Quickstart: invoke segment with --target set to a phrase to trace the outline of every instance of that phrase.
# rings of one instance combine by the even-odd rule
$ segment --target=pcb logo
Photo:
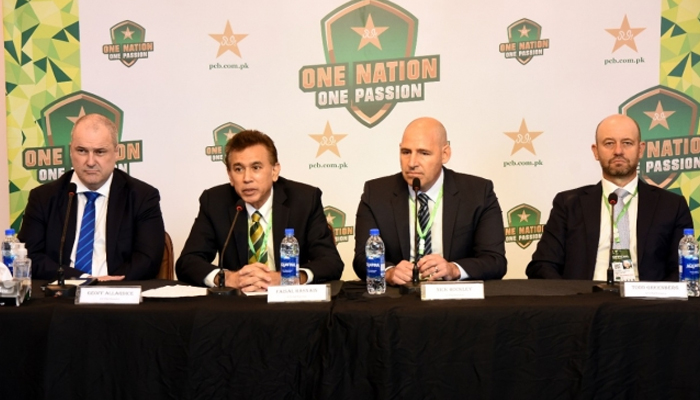
[[[119,60],[127,67],[133,66],[139,59],[148,58],[149,53],[154,50],[154,42],[145,42],[146,31],[142,26],[132,21],[127,20],[114,25],[110,30],[111,44],[107,44],[103,45],[103,54],[108,55],[108,60]]]
[[[544,229],[544,225],[540,224],[541,214],[539,210],[527,204],[520,204],[507,212],[508,225],[505,229],[506,243],[513,242],[517,243],[523,250],[528,247],[536,240],[540,240]]]
[[[321,31],[326,64],[302,66],[299,73],[299,83],[301,91],[314,93],[316,106],[320,109],[344,107],[362,124],[371,128],[384,120],[399,102],[420,101],[425,97],[425,83],[440,81],[440,55],[416,56],[415,52],[418,35],[418,19],[409,12],[388,0],[353,0],[338,7],[321,20]]]
[[[121,141],[123,122],[123,111],[114,104],[105,99],[91,93],[83,91],[78,91],[58,99],[46,106],[41,112],[39,123],[44,135],[45,147],[25,148],[22,155],[24,169],[37,171],[37,180],[42,183],[56,179],[71,167],[69,151],[69,146],[71,139],[71,132],[76,121],[84,115],[95,113],[103,115],[115,123],[118,132],[117,159],[117,167],[129,173],[129,162],[142,162],[142,141]]]
[[[348,242],[350,236],[354,236],[354,226],[345,226],[346,220],[346,214],[340,210],[332,206],[326,206],[324,209],[324,213],[326,217],[328,225],[332,228],[336,245],[337,243]]]
[[[212,162],[224,161],[224,150],[227,143],[234,135],[246,129],[232,122],[228,122],[219,126],[213,130],[214,145],[205,147],[205,154],[210,157]]]
[[[537,22],[524,18],[512,23],[507,29],[509,42],[499,44],[499,51],[508,59],[514,58],[523,65],[529,63],[534,56],[539,56],[544,54],[544,50],[549,48],[549,39],[541,39],[542,28]]]
[[[700,136],[698,136],[698,111],[700,104],[692,98],[681,92],[660,85],[645,90],[633,96],[620,105],[619,112],[630,117],[636,121],[639,126],[642,140],[647,144],[640,161],[639,166],[640,177],[648,183],[665,189],[674,182],[682,172],[700,171]]]

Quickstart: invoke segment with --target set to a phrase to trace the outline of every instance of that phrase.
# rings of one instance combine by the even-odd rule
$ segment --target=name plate
[[[620,293],[621,297],[628,298],[668,299],[677,299],[686,300],[688,299],[686,282],[621,282]]]
[[[330,284],[311,284],[309,285],[272,286],[268,286],[268,303],[297,302],[326,302],[330,301],[331,295]]]
[[[142,302],[141,290],[141,286],[78,286],[76,291],[75,304],[138,304]]]
[[[423,282],[421,285],[421,300],[441,300],[464,299],[484,299],[484,286],[483,281],[470,281],[468,282]]]

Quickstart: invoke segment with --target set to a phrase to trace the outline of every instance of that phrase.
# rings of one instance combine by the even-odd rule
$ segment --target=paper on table
[[[157,298],[175,298],[190,297],[207,296],[207,288],[184,285],[169,285],[163,287],[147,290],[142,293],[142,297]]]

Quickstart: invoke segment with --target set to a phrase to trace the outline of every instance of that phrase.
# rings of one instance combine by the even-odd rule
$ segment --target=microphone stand
[[[614,283],[614,272],[612,267],[613,257],[614,233],[614,212],[610,212],[610,238],[609,259],[607,273],[607,279],[606,283],[593,286],[593,292],[608,292],[619,293],[619,286]],[[616,193],[611,193],[608,198],[608,202],[611,206],[611,211],[617,203],[618,199]]]
[[[234,294],[238,294],[239,290],[234,288],[225,286],[225,272],[223,260],[225,252],[227,248],[235,226],[238,217],[243,208],[242,204],[242,200],[239,200],[236,205],[236,213],[221,251],[219,259],[218,284],[216,287],[208,288],[207,296],[213,296],[217,297],[230,296]]]
[[[65,274],[63,254],[68,224],[71,212],[72,204],[77,188],[76,183],[70,183],[68,187],[68,203],[60,242],[59,253],[59,267],[57,273],[57,285],[47,285],[44,291],[45,297],[66,297],[70,298],[75,297],[77,287],[74,285],[65,285]]]
[[[420,287],[420,275],[418,265],[419,257],[418,212],[418,193],[420,190],[421,184],[419,178],[414,178],[412,182],[412,187],[414,191],[414,250],[415,254],[412,273],[412,281],[403,285],[400,289],[400,293],[404,294],[418,291]]]

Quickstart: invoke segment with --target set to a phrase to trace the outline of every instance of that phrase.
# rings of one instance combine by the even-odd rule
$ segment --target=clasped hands
[[[281,279],[281,273],[278,271],[270,271],[268,267],[264,264],[257,262],[252,264],[246,265],[238,271],[225,270],[225,286],[234,288],[246,292],[265,292],[269,286],[275,286],[280,285]],[[306,274],[300,270],[300,283],[306,283]],[[218,275],[213,279],[216,286],[218,283]]]
[[[421,258],[418,262],[419,273],[421,278],[429,281],[442,280],[454,280],[460,278],[460,271],[456,265],[447,261],[438,254],[430,254]],[[413,263],[403,260],[394,267],[386,271],[386,280],[389,284],[396,285],[403,285],[412,281],[413,273]]]

